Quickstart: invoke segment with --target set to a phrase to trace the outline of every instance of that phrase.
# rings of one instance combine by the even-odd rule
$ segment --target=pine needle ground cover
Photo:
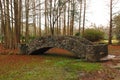
[[[93,72],[97,70],[99,70],[103,68],[99,63],[94,63],[84,62],[78,59],[73,58],[64,56],[57,56],[49,55],[45,54],[47,55],[30,56],[20,55],[0,55],[0,80],[78,80],[79,76],[79,73],[84,71],[85,72]]]

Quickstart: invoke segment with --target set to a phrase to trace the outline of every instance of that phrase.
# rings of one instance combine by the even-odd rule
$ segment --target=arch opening
[[[29,55],[39,55],[44,53],[53,47],[44,47],[46,48],[41,48],[30,53],[32,54]]]
[[[71,52],[65,49],[53,47],[44,47],[46,48],[42,48],[35,51],[30,54],[31,55],[42,55],[40,54],[48,56],[63,57],[67,57],[72,58],[77,58],[77,56]]]

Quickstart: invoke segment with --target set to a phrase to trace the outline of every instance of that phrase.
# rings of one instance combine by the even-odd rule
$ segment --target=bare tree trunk
[[[53,3],[54,7],[52,13],[53,14],[52,17],[52,29],[53,27],[52,31],[52,35],[54,35],[55,31],[55,27],[54,29],[55,25],[55,16],[54,18],[55,14],[55,10],[56,6],[55,4],[55,0],[53,0]]]
[[[60,36],[61,34],[61,25],[62,27],[61,22],[61,16],[59,16],[58,22],[59,20],[58,25],[58,29],[59,31],[58,32]],[[58,7],[58,15],[62,14],[61,13],[60,7]],[[61,4],[61,1],[59,0],[58,4]]]
[[[60,35],[60,28],[59,30],[60,26],[60,17],[56,20],[57,24],[57,35]],[[60,13],[60,7],[57,8],[57,13],[55,14],[59,15]],[[60,4],[60,0],[58,0],[58,4]]]
[[[66,35],[66,3],[64,6],[64,24],[63,31],[63,35]],[[64,0],[65,2],[67,1],[65,0]]]
[[[52,0],[50,0],[50,25],[51,35],[54,35],[54,29],[52,25]]]
[[[25,5],[26,9],[25,7],[26,11],[26,30],[25,37],[26,39],[25,38],[26,42],[28,42],[29,36],[29,26],[28,22],[29,18],[29,0],[25,0]]]
[[[45,0],[45,34],[48,34],[47,21],[47,0]]]
[[[10,0],[11,2],[11,30],[12,34],[11,32],[12,37],[11,35],[12,39],[12,44],[11,42],[12,46],[12,49],[15,49],[15,44],[14,41],[15,43],[14,35],[15,37],[14,30],[14,19],[13,15],[14,17],[13,12],[13,3],[12,5],[13,1],[14,0]]]
[[[39,8],[39,36],[41,36],[41,0],[39,0],[39,5],[40,3]]]
[[[5,5],[6,1],[7,0],[4,0],[3,4],[4,6],[4,11],[3,9],[4,13],[4,29],[3,27],[4,35],[4,44],[5,46],[3,47],[7,48],[8,46],[6,45],[8,45],[7,41],[8,43],[7,39],[7,35],[6,30],[7,30],[6,23],[6,14],[5,16],[6,12],[6,3]]]
[[[4,20],[5,24],[2,24],[4,28],[3,27],[4,37],[5,48],[11,48],[11,32],[10,23],[10,19],[9,15],[10,17],[9,10],[9,1],[6,1],[4,0],[3,5],[4,3],[4,14],[5,16],[4,17],[2,16],[5,20],[5,22]]]
[[[72,8],[71,14],[70,27],[70,35],[73,35],[74,21],[74,17],[75,9],[75,5],[74,0],[72,0],[71,3],[71,10]]]
[[[10,17],[9,8],[9,1],[10,0],[6,1],[7,8],[7,12],[6,16],[7,14],[6,19],[6,31],[7,35],[6,33],[7,37],[8,43],[7,41],[8,45],[8,48],[12,49],[12,33],[10,25],[10,19],[9,15]]]
[[[19,1],[18,0],[14,0],[14,12],[15,24],[15,42],[16,48],[17,46],[20,42],[20,30],[19,17],[19,3],[18,5]]]
[[[56,22],[57,22],[57,36],[59,33],[59,17]],[[56,14],[59,15],[59,9],[58,7],[57,12]]]
[[[84,0],[84,7],[83,20],[83,24],[82,35],[84,34],[85,24],[85,22],[86,18],[85,20],[86,16],[86,0]]]
[[[61,35],[61,17],[59,17],[59,35]]]
[[[81,30],[81,20],[82,8],[82,0],[80,0],[80,9],[79,20],[79,31],[78,31],[80,34]]]
[[[68,17],[67,28],[67,35],[70,35],[70,28],[69,23],[70,25],[69,20],[70,22],[69,18],[70,8],[70,0],[68,3]]]
[[[36,0],[33,0],[33,22],[34,26],[33,24],[34,28],[34,36],[36,36],[36,13],[35,8],[36,10],[35,3]]]
[[[19,0],[18,3],[19,4],[18,7],[18,24],[19,28],[18,26],[19,32],[18,30],[19,39],[19,43],[20,43],[21,31],[21,21],[22,9],[22,0]]]
[[[24,29],[25,29],[24,26],[25,28],[24,23],[24,17],[23,8],[20,10],[22,10],[21,17],[21,30],[22,40],[22,44],[25,40],[25,38]],[[23,6],[23,5],[22,4],[22,6]]]
[[[47,35],[50,35],[51,34],[50,30],[50,26],[49,17],[49,13],[47,12],[49,12],[47,7],[47,11],[46,9],[47,13],[46,14],[47,17],[45,17],[49,19],[45,20],[47,21],[46,24],[47,28],[46,26],[47,31]]]
[[[108,44],[112,44],[112,4],[113,0],[110,0],[110,24],[109,33],[109,37]]]
[[[0,0],[0,4],[1,16],[1,32],[3,36],[1,37],[5,36],[5,29],[4,26],[5,28],[4,23],[4,18],[3,11],[3,7],[1,6],[3,6],[1,2],[1,0]],[[4,40],[4,38],[2,41],[3,44]]]

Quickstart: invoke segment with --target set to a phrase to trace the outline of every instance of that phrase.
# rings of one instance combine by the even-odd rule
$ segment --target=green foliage
[[[113,20],[115,27],[115,31],[116,37],[119,41],[120,39],[120,14],[118,15],[116,15],[113,19]]]
[[[37,37],[33,36],[31,36],[29,37],[30,41],[35,39]]]
[[[74,36],[80,36],[82,35],[78,32],[74,34],[76,35]]]
[[[89,40],[95,42],[93,41],[98,41],[104,38],[104,32],[101,31],[97,29],[86,29],[84,33],[83,37]]]
[[[20,38],[21,41],[25,41],[25,36],[23,35],[21,35]]]
[[[118,39],[120,44],[120,33],[116,34],[117,41]]]
[[[0,41],[2,41],[3,40],[3,36],[1,34],[0,36]]]
[[[28,43],[36,38],[37,37],[29,35],[29,40],[25,42],[27,42]],[[21,40],[25,41],[26,37],[23,35],[20,36],[20,40]]]

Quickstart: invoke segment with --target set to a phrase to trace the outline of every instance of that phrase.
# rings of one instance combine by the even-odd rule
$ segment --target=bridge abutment
[[[86,48],[86,57],[85,57],[87,61],[100,61],[101,58],[107,56],[108,54],[108,45],[104,44],[99,44],[95,45],[87,45]]]

